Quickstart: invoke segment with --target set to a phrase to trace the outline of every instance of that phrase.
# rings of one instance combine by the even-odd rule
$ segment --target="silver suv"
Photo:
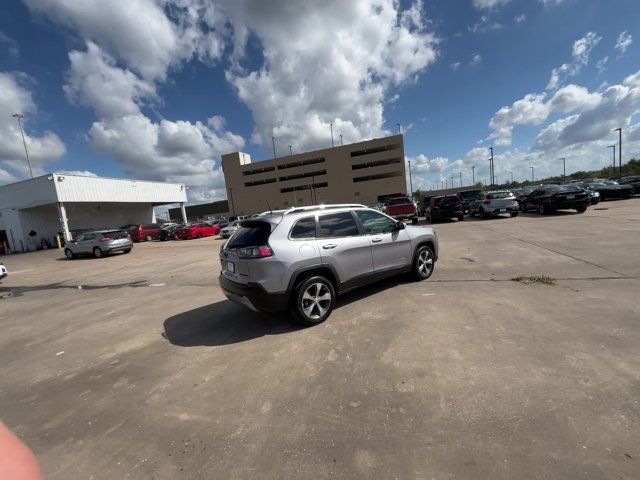
[[[91,231],[80,234],[75,240],[65,243],[64,250],[65,255],[69,260],[80,255],[92,255],[98,258],[117,252],[129,253],[133,247],[133,243],[130,236],[125,231],[119,230],[102,230],[98,231]]]
[[[326,205],[322,206],[293,208],[281,213],[267,214],[242,221],[238,229],[219,251],[222,269],[218,282],[228,299],[257,311],[274,312],[289,309],[297,321],[307,325],[317,324],[326,320],[334,307],[337,295],[371,282],[390,276],[411,272],[417,280],[428,279],[433,272],[438,255],[438,241],[433,229],[421,226],[408,226],[364,205]]]

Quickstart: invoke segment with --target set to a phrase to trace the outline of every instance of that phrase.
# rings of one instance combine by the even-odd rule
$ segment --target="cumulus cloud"
[[[31,126],[30,116],[37,114],[37,107],[32,97],[31,89],[34,85],[34,81],[24,74],[16,73],[0,72],[0,112],[4,113],[0,118],[0,171],[0,181],[11,181],[17,178],[28,178],[29,171],[20,130],[16,119],[11,116],[16,113],[25,115],[23,122],[26,143],[33,168],[35,174],[42,174],[47,164],[60,158],[66,151],[65,146],[58,136],[52,132],[46,131],[39,134],[34,132]]]
[[[455,71],[461,66],[461,62],[454,62],[450,64],[450,68],[454,71]]]
[[[478,21],[474,24],[468,27],[469,32],[478,33],[494,30],[500,30],[503,26],[499,22],[492,21],[488,15],[481,15]]]
[[[480,9],[491,9],[506,4],[511,0],[473,0],[473,4],[475,8]]]
[[[482,56],[478,53],[474,53],[472,56],[471,61],[468,63],[473,66],[478,65],[482,62]]]
[[[621,32],[617,40],[615,45],[615,49],[621,54],[625,53],[631,44],[633,40],[632,35],[627,33],[626,29],[625,31]]]
[[[569,76],[573,76],[579,73],[583,67],[589,63],[591,51],[595,48],[603,38],[592,32],[588,32],[585,36],[575,41],[572,46],[572,61],[568,63],[564,63],[559,67],[553,69],[547,86],[547,90],[553,90],[559,87],[562,82]]]
[[[334,132],[342,133],[345,141],[351,142],[384,135],[384,98],[390,87],[411,82],[435,60],[437,55],[437,38],[427,30],[421,2],[415,2],[407,10],[399,10],[399,4],[391,0],[370,0],[307,2],[304,9],[290,8],[289,2],[264,2],[249,0],[229,2],[226,6],[234,28],[236,51],[242,52],[249,32],[255,36],[262,46],[264,62],[258,69],[246,70],[241,66],[241,54],[236,66],[227,70],[227,79],[235,87],[239,97],[251,109],[256,124],[251,140],[267,149],[273,135],[281,145],[291,144],[300,150],[325,146],[330,142],[330,123],[334,123]]]

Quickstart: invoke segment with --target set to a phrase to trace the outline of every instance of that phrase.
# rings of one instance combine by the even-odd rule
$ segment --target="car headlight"
[[[599,192],[594,192],[594,196],[597,197],[601,196],[600,195]]]

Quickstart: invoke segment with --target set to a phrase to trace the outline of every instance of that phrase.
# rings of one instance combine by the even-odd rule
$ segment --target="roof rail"
[[[285,214],[289,214],[298,212],[309,211],[330,209],[347,208],[368,208],[364,205],[360,204],[323,204],[319,205],[298,207],[291,207],[282,213]]]

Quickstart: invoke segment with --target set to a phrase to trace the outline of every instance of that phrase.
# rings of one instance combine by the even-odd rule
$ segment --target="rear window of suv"
[[[260,246],[267,245],[271,230],[270,224],[266,222],[248,221],[244,221],[238,228],[227,244],[227,248],[240,248],[252,246]]]

